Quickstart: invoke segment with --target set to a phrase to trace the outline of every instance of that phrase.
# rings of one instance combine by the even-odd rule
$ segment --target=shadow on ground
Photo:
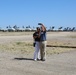
[[[51,45],[47,45],[47,47],[56,47],[67,48],[76,48],[76,46],[59,46],[53,45],[55,46]]]
[[[31,58],[13,58],[16,60],[34,60]]]

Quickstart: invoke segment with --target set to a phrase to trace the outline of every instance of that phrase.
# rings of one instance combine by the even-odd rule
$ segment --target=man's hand
[[[42,26],[42,31],[46,31],[46,28],[42,23],[41,28]]]

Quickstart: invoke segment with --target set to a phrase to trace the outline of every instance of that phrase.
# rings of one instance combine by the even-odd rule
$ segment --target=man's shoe
[[[41,61],[45,61],[45,59],[41,59]]]

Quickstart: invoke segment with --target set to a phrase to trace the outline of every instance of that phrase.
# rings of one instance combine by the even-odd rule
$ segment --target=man
[[[33,37],[35,42],[34,47],[35,47],[34,58],[35,61],[40,59],[40,56],[39,58],[40,54],[39,52],[40,48],[40,39],[39,32],[40,34],[40,29],[41,28],[37,27],[37,31],[33,34]]]
[[[38,23],[38,25],[41,25],[40,36],[40,48],[41,60],[44,61],[46,60],[46,28],[42,23]]]

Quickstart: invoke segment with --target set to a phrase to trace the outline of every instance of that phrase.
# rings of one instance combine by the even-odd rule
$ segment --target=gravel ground
[[[17,54],[4,51],[3,52],[0,48],[0,75],[76,75],[76,51],[75,49],[71,51],[58,54],[48,55],[47,56],[47,60],[43,62],[44,61],[33,61],[32,56],[33,58],[33,53],[27,55],[26,53],[24,54],[17,53],[19,54]],[[53,42],[53,40],[56,44],[56,41],[61,43],[62,41],[64,44],[68,42],[68,44],[73,45],[71,46],[76,46],[76,38],[74,38],[68,37],[70,36],[74,36],[76,37],[76,33],[74,32],[75,33],[65,32],[61,32],[57,33],[58,32],[54,33],[48,33],[47,36],[47,41],[50,42],[48,41],[52,42],[51,41]],[[2,35],[4,36],[0,36],[0,45],[3,44],[7,44],[11,42],[22,41],[32,41],[33,43],[32,35],[24,35],[18,36],[20,35],[16,36],[18,35],[13,36],[7,35],[8,36]]]

